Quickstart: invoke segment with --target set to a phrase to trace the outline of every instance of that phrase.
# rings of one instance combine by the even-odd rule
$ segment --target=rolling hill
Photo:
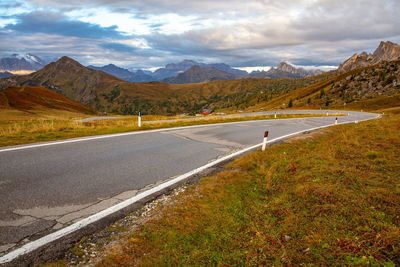
[[[16,111],[33,115],[38,113],[42,114],[46,113],[50,114],[59,111],[64,111],[82,114],[94,114],[93,110],[86,106],[78,102],[72,100],[62,95],[43,87],[35,87],[23,86],[21,87],[9,87],[0,91],[0,113],[4,112],[9,113],[10,111],[15,113]]]

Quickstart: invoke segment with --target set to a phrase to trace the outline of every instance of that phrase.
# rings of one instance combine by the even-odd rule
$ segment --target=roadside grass
[[[259,150],[248,154],[228,164],[225,171],[201,180],[198,185],[187,190],[176,197],[174,204],[159,208],[158,216],[149,221],[108,250],[98,266],[226,265],[371,265],[394,266],[400,264],[400,115],[386,115],[381,119],[356,124],[335,126],[309,138],[293,139],[286,143],[267,148],[265,152]]]
[[[132,131],[165,128],[205,124],[234,122],[241,121],[255,120],[274,119],[272,114],[267,116],[259,116],[228,118],[223,118],[211,116],[199,119],[193,118],[193,120],[179,120],[179,117],[151,116],[144,116],[142,120],[142,127],[139,128],[137,122],[137,116],[121,117],[121,119],[91,121],[87,122],[80,122],[70,118],[50,119],[41,118],[37,119],[32,118],[27,120],[21,120],[19,119],[13,120],[11,116],[7,121],[0,121],[0,147],[38,142],[49,141],[71,138],[97,135],[119,133]],[[291,118],[326,116],[322,114],[279,114],[276,119]],[[167,117],[170,121],[157,123],[157,120],[165,120]],[[332,113],[328,116],[338,116],[344,114],[334,114]],[[152,121],[151,123],[145,121]]]

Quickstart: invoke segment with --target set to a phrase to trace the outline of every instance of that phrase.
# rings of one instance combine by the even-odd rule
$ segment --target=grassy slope
[[[70,99],[62,95],[43,87],[33,87],[24,86],[20,87],[12,87],[6,88],[0,91],[0,111],[18,111],[30,114],[35,114],[35,111],[40,110],[44,112],[48,109],[49,113],[53,110],[65,111],[83,114],[93,114],[92,110],[86,106]]]
[[[99,266],[166,265],[248,265],[313,264],[332,265],[375,264],[391,266],[400,262],[400,115],[389,115],[382,119],[351,125],[339,126],[329,129],[326,134],[314,136],[314,140],[299,140],[286,144],[270,147],[264,152],[259,151],[248,154],[228,165],[226,171],[202,180],[199,185],[188,190],[176,198],[175,205],[159,209],[160,216],[150,221],[109,250]]]
[[[86,106],[78,102],[72,100],[62,95],[43,87],[32,87],[25,86],[21,87],[12,87],[6,88],[0,91],[0,125],[1,139],[7,138],[7,135],[4,131],[5,128],[15,128],[16,124],[20,129],[22,124],[28,123],[31,125],[38,121],[42,122],[45,120],[69,120],[72,118],[79,118],[95,114],[92,110]]]

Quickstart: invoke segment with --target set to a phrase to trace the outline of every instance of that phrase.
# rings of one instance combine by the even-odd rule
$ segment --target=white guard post
[[[141,115],[139,111],[138,122],[138,127],[141,127]]]
[[[268,135],[268,131],[265,131],[263,142],[262,147],[262,151],[265,151],[265,149],[267,141]]]
[[[335,121],[335,125],[339,124],[338,123],[338,118],[336,117]]]

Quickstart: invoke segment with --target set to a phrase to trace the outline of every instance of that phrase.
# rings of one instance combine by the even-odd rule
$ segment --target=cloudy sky
[[[400,0],[394,0],[192,0],[24,0],[0,0],[0,55],[32,53],[47,59],[55,59],[64,55],[70,56],[85,65],[103,65],[111,63],[124,67],[139,68],[159,67],[172,62],[178,62],[184,59],[192,59],[206,63],[223,62],[237,67],[275,66],[281,61],[287,61],[295,65],[308,66],[336,66],[354,53],[363,51],[372,52],[382,39],[400,43]]]

